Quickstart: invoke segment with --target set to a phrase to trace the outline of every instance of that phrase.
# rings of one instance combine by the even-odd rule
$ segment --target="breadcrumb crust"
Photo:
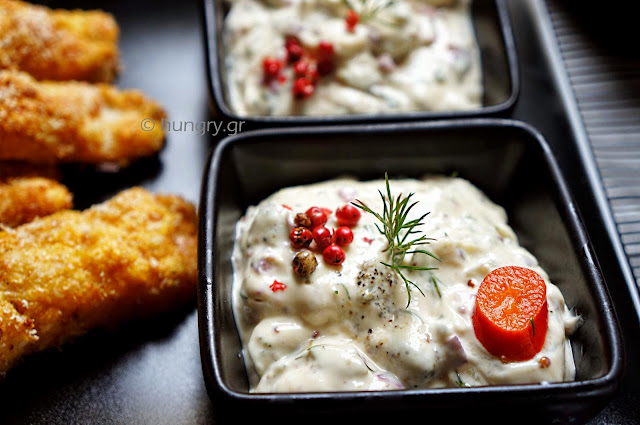
[[[63,82],[37,81],[26,73],[14,71],[0,71],[0,160],[25,160],[42,163],[79,162],[96,164],[108,162],[126,164],[136,159],[154,154],[163,147],[164,136],[160,122],[166,115],[161,106],[147,98],[138,90],[119,90],[109,85],[69,81]],[[158,123],[151,131],[144,131],[140,124],[147,117]]]
[[[110,200],[82,212],[66,210],[0,233],[0,376],[29,354],[58,346],[94,328],[110,328],[130,319],[166,311],[186,302],[195,295],[197,272],[196,254],[197,238],[197,219],[194,206],[179,197],[166,195],[154,195],[141,188],[133,188],[122,192]]]
[[[49,215],[57,211],[72,208],[72,195],[64,185],[49,179],[37,177],[19,177],[10,179],[4,182],[0,181],[0,225],[15,227],[32,221],[37,218]]]
[[[46,7],[13,0],[0,0],[0,70],[4,69],[25,71],[40,80],[81,80],[93,82],[111,82],[120,70],[118,49],[119,29],[113,15],[100,11],[93,11],[50,9]]]

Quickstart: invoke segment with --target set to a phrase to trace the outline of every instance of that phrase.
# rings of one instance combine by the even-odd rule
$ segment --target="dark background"
[[[193,303],[164,317],[133,323],[115,332],[96,331],[59,350],[36,355],[12,371],[0,384],[0,423],[152,423],[156,424],[211,423],[213,413],[201,372],[196,309]],[[627,373],[619,395],[592,423],[640,424],[637,360],[638,320],[631,304],[618,258],[614,254],[576,148],[566,114],[553,81],[536,25],[537,16],[532,13],[534,1],[510,0],[510,7],[520,62],[521,95],[511,116],[531,123],[541,131],[552,147],[582,212],[593,241],[622,324],[627,347]],[[123,88],[137,88],[166,106],[170,120],[203,121],[211,119],[200,6],[197,0],[182,2],[163,0],[95,1],[45,1],[50,6],[66,8],[100,8],[114,14],[120,26],[123,70],[116,84]],[[70,167],[65,170],[65,181],[75,193],[77,207],[82,208],[111,196],[125,187],[140,184],[154,191],[180,194],[198,204],[201,175],[209,151],[215,142],[212,138],[189,132],[169,132],[165,148],[158,157],[143,161],[120,173],[108,173]],[[619,35],[631,24],[629,15],[611,17],[607,22],[601,5],[574,1],[566,2],[564,9],[576,18],[575,24],[593,36],[593,41],[617,55],[634,55],[640,50],[621,47]]]

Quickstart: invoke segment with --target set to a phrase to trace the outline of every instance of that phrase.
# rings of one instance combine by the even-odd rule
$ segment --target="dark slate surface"
[[[0,385],[0,423],[68,424],[79,423],[147,423],[151,424],[212,423],[213,414],[201,373],[196,310],[193,304],[162,318],[132,324],[115,332],[95,332],[60,350],[35,356],[11,372]],[[620,317],[628,349],[627,374],[620,393],[592,423],[625,424],[640,423],[637,367],[638,320],[626,283],[627,278],[615,250],[616,240],[603,223],[608,217],[596,201],[588,167],[582,162],[557,82],[551,75],[552,66],[542,41],[540,20],[549,18],[539,0],[509,0],[520,61],[522,82],[521,96],[511,116],[535,125],[548,140],[559,161],[588,227]],[[58,7],[102,8],[115,14],[121,28],[121,45],[125,67],[117,85],[138,88],[165,105],[172,120],[200,121],[209,119],[207,78],[201,34],[200,4],[195,0],[185,2],[140,0],[129,1],[64,0],[46,3]],[[159,157],[143,162],[127,172],[114,175],[74,169],[66,170],[66,181],[75,192],[78,206],[83,207],[106,198],[125,187],[140,184],[157,191],[179,193],[197,204],[201,174],[213,138],[189,132],[171,132],[167,138],[167,145]],[[637,212],[634,208],[637,186],[637,167],[628,161],[638,156],[635,143],[637,95],[608,110],[597,100],[581,102],[582,116],[591,132],[593,146],[615,214],[628,253],[634,262]],[[576,41],[585,30],[583,21],[561,20],[561,25],[556,26],[567,60],[590,62],[589,41]],[[609,81],[607,69],[591,74],[586,66],[588,76],[571,74],[573,84]],[[601,120],[612,118],[622,149],[602,149],[612,127]],[[554,24],[559,25],[557,13],[574,14],[572,9],[559,9],[552,3]],[[614,49],[617,59],[625,62],[628,54],[624,49]],[[616,169],[623,169],[629,174],[616,181]],[[614,93],[617,99],[626,93],[626,89]],[[624,78],[629,69],[615,75]]]

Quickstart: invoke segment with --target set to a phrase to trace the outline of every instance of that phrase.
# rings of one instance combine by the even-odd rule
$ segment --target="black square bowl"
[[[549,147],[539,133],[526,124],[503,119],[472,119],[385,125],[266,129],[229,137],[220,143],[212,154],[204,179],[200,209],[199,270],[199,321],[201,353],[205,381],[217,414],[236,412],[257,413],[283,421],[287,418],[306,423],[313,418],[381,419],[412,413],[457,423],[464,419],[485,418],[492,423],[579,423],[596,414],[617,389],[623,372],[623,349],[617,319],[589,239]],[[231,257],[236,222],[246,209],[280,188],[324,180],[347,174],[363,179],[381,178],[386,170],[391,177],[421,177],[428,173],[457,173],[482,189],[491,199],[504,207],[521,244],[535,255],[564,295],[567,305],[581,315],[584,321],[571,339],[577,372],[575,381],[559,383],[369,392],[283,394],[249,394],[240,340],[236,329],[231,303],[232,268]]]
[[[419,111],[390,114],[356,115],[298,116],[240,116],[231,109],[227,91],[224,47],[222,40],[223,21],[229,9],[224,0],[203,0],[203,12],[208,72],[213,114],[226,120],[244,121],[246,129],[300,125],[319,125],[327,123],[375,123],[397,121],[455,118],[501,115],[509,111],[515,103],[519,92],[519,79],[515,46],[508,12],[505,0],[475,0],[472,4],[472,18],[477,40],[479,45],[482,66],[484,95],[482,107],[463,111]]]

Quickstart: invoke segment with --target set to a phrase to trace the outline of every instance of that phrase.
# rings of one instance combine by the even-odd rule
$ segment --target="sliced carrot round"
[[[548,307],[546,295],[546,285],[543,278],[531,269],[514,266],[509,266],[495,269],[484,278],[478,290],[472,319],[476,337],[491,354],[507,361],[521,361],[530,359],[541,350],[546,336],[548,325]]]

